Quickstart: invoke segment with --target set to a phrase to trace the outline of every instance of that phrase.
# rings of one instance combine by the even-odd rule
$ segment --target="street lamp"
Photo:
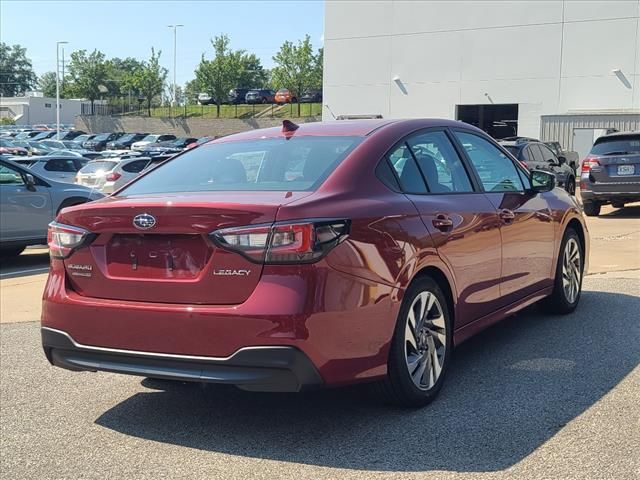
[[[66,41],[57,41],[56,44],[56,139],[59,140],[60,138],[60,91],[59,68],[59,53],[60,45],[67,44],[69,43]]]
[[[168,28],[173,28],[174,39],[173,72],[173,87],[172,104],[172,108],[176,103],[176,92],[177,88],[176,77],[177,41],[177,28],[185,26],[182,24],[176,24],[174,25],[168,25]]]

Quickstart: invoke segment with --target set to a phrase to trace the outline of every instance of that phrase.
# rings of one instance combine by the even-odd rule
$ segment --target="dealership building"
[[[516,135],[556,140],[584,155],[595,137],[612,130],[640,130],[640,0],[612,1],[551,0],[547,1],[416,1],[384,0],[368,2],[357,1],[326,1],[325,28],[324,101],[323,118],[380,115],[385,118],[434,117],[458,119],[478,126],[498,138]]]

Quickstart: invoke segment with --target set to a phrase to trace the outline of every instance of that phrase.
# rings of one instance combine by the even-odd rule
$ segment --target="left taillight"
[[[87,243],[92,236],[90,232],[81,228],[62,224],[55,222],[49,223],[47,239],[51,257],[62,259],[66,258],[75,250]]]
[[[269,264],[282,264],[311,263],[319,260],[348,236],[350,228],[350,220],[343,219],[337,220],[323,220],[292,222],[282,222],[271,225],[265,225],[229,228],[215,231],[211,233],[211,238],[219,247],[239,253],[254,262]]]

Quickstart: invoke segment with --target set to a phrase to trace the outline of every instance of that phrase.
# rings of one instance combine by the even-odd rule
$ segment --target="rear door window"
[[[470,179],[457,153],[444,132],[440,131],[430,131],[413,136],[407,141],[426,181],[430,193],[444,193],[453,192],[464,193],[473,191]]]
[[[407,193],[419,194],[423,194],[428,192],[421,173],[408,146],[404,143],[390,153],[387,158],[391,166],[395,171],[399,180],[402,190]]]
[[[465,150],[475,169],[486,192],[504,192],[523,191],[523,185],[515,165],[505,154],[489,141],[475,134],[455,130],[455,134]]]
[[[44,168],[46,171],[57,172],[77,172],[77,168],[74,162],[74,158],[67,158],[63,159],[52,159],[46,162]]]
[[[149,162],[148,158],[144,160],[138,160],[128,163],[122,167],[122,170],[128,173],[138,173],[142,171],[147,165]]]

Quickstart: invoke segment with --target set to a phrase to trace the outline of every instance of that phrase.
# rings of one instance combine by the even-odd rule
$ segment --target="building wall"
[[[0,101],[0,110],[3,112],[1,116],[7,116],[8,112],[17,117],[16,124],[21,125],[48,124],[52,124],[56,122],[55,98],[30,96],[32,97],[18,97],[2,98]],[[73,124],[76,116],[80,114],[83,101],[72,99],[60,99],[60,123]]]
[[[455,105],[462,104],[519,103],[518,134],[526,136],[539,136],[541,115],[590,110],[640,110],[640,0],[614,1],[539,0],[525,1],[428,1],[385,0],[366,2],[356,1],[325,1],[324,104],[323,118],[328,119],[333,115],[366,114],[381,114],[385,117],[432,117],[455,118]]]

